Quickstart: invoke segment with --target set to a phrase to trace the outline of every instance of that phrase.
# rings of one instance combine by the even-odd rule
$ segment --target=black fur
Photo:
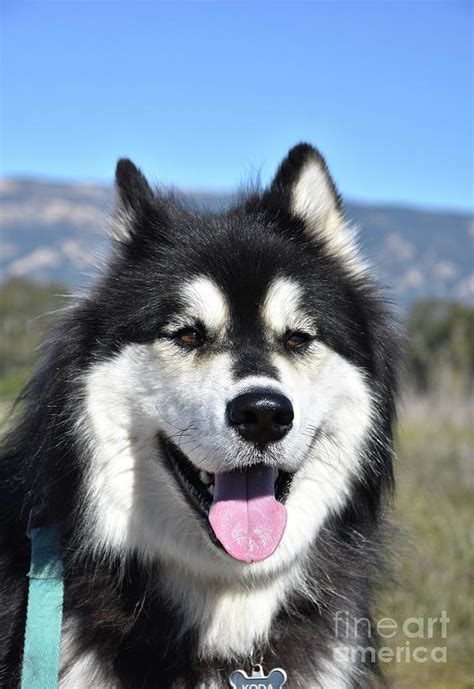
[[[315,544],[312,569],[315,603],[311,597],[295,596],[288,610],[281,611],[272,628],[270,645],[255,649],[254,662],[263,657],[264,667],[285,667],[289,676],[288,689],[304,688],[329,653],[328,640],[334,637],[334,613],[342,607],[355,617],[370,617],[374,589],[380,569],[384,498],[392,486],[392,427],[394,422],[397,360],[397,344],[389,311],[375,284],[367,277],[355,277],[328,251],[323,241],[308,240],[302,221],[292,216],[289,191],[308,155],[323,160],[315,150],[303,143],[290,152],[268,192],[256,193],[223,214],[213,215],[197,214],[152,191],[142,174],[127,159],[118,162],[116,183],[120,210],[132,213],[134,225],[129,237],[115,244],[107,269],[91,292],[66,314],[52,335],[43,364],[22,395],[16,424],[9,436],[1,465],[0,596],[0,685],[6,689],[18,687],[25,616],[29,543],[26,533],[27,516],[34,505],[42,505],[44,519],[64,522],[65,594],[65,619],[74,611],[79,621],[78,652],[94,649],[102,663],[104,678],[125,689],[196,689],[203,682],[220,679],[219,687],[228,687],[228,674],[237,667],[249,668],[249,657],[233,662],[208,663],[197,658],[196,639],[191,633],[179,638],[180,616],[159,593],[160,565],[150,568],[134,558],[125,562],[96,560],[93,545],[79,528],[84,498],[84,474],[88,459],[74,432],[80,401],[78,374],[97,361],[111,357],[128,342],[152,342],[159,334],[166,317],[176,306],[177,289],[184,276],[207,273],[224,288],[234,306],[232,345],[239,354],[234,370],[237,376],[253,373],[275,374],[268,361],[268,344],[261,338],[248,336],[248,325],[259,321],[258,304],[274,274],[296,276],[303,283],[323,341],[364,371],[379,402],[381,443],[368,438],[364,474],[352,485],[352,495],[341,515],[328,519]],[[352,689],[369,687],[377,666],[361,663],[359,677],[351,685]],[[341,201],[322,161],[340,210]]]

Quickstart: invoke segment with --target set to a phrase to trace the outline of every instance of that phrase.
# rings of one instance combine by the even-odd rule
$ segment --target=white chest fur
[[[210,658],[215,657],[225,658],[243,654],[251,655],[255,645],[268,640],[273,620],[278,612],[285,604],[291,592],[304,586],[304,580],[298,568],[294,567],[280,576],[275,576],[260,582],[247,581],[238,585],[225,585],[211,580],[203,581],[191,581],[181,574],[167,577],[165,585],[169,598],[174,601],[183,616],[183,631],[194,628],[199,630],[199,652],[201,656]]]

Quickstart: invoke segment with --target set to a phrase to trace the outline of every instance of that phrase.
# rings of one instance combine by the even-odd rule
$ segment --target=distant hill
[[[113,207],[113,190],[108,187],[86,184],[68,184],[22,179],[7,179],[0,182],[1,241],[0,248],[0,278],[27,277],[43,281],[60,281],[72,287],[86,285],[92,279],[95,265],[107,251],[108,242],[106,234],[107,214]],[[474,302],[473,248],[474,219],[471,215],[452,212],[438,212],[408,207],[347,203],[347,214],[360,228],[360,240],[365,253],[371,258],[382,281],[392,289],[397,300],[403,305],[419,299],[438,297]],[[214,208],[228,204],[231,195],[186,193],[187,200],[202,206]]]

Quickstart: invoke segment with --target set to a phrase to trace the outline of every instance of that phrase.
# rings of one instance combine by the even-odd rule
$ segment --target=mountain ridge
[[[12,277],[28,277],[42,281],[60,281],[74,288],[92,281],[97,258],[107,253],[108,238],[106,233],[107,217],[113,208],[114,194],[112,187],[85,182],[69,183],[29,178],[7,178],[0,181],[0,206],[2,230],[0,249],[0,280]],[[398,302],[404,306],[415,300],[430,298],[445,298],[474,303],[474,218],[472,214],[459,211],[425,209],[408,205],[364,203],[351,200],[346,203],[346,215],[359,228],[359,242],[384,284],[388,285]],[[236,197],[229,193],[178,191],[189,204],[216,210],[226,206]]]

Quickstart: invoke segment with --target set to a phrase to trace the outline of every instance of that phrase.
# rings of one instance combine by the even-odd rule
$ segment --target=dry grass
[[[393,648],[410,643],[411,649],[420,644],[430,649],[439,646],[447,647],[447,663],[437,663],[429,659],[425,664],[414,661],[388,664],[387,673],[395,689],[466,689],[474,687],[474,650],[472,602],[474,578],[474,536],[473,532],[474,476],[473,457],[474,435],[472,400],[433,398],[426,400],[407,400],[400,425],[398,448],[399,458],[397,470],[398,484],[394,522],[400,527],[400,546],[396,551],[395,582],[392,589],[381,602],[379,615],[394,618],[400,626],[406,618],[415,617],[438,617],[444,609],[449,618],[447,639],[442,639],[440,625],[435,625],[433,639],[409,639],[402,632],[386,643]]]

